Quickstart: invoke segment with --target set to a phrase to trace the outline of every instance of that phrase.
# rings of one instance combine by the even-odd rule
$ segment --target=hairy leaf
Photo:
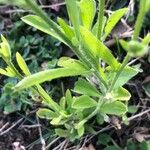
[[[82,96],[81,96],[75,99],[73,104],[72,107],[76,109],[84,109],[94,107],[97,105],[97,102],[89,97],[89,96],[84,95]]]
[[[107,102],[102,105],[101,104],[100,112],[107,114],[116,115],[122,115],[126,113],[127,111],[127,106],[123,103],[119,101],[115,101],[113,102]]]
[[[91,84],[87,81],[83,79],[79,79],[75,84],[74,91],[77,93],[86,95],[90,96],[94,96],[98,97],[102,94],[95,88],[97,87],[93,87],[95,86]]]
[[[30,76],[26,77],[15,86],[16,91],[17,90],[21,90],[32,86],[38,84],[58,78],[72,76],[83,75],[87,73],[87,70],[82,69],[64,68],[60,68],[58,69],[54,69],[50,70],[42,71],[38,73],[36,73]]]

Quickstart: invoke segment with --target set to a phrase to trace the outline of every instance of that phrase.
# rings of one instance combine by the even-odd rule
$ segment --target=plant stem
[[[137,40],[139,36],[142,26],[143,22],[146,12],[145,10],[147,1],[145,0],[140,0],[140,5],[139,12],[138,16],[136,20],[134,33],[133,34],[133,38],[131,39],[136,40]]]
[[[103,20],[104,16],[105,2],[105,0],[99,0],[99,8],[98,19],[98,23],[97,36],[98,39],[101,37],[102,33]]]
[[[129,54],[127,54],[122,64],[118,70],[116,76],[115,76],[109,89],[108,88],[108,92],[111,92],[113,89],[120,75],[127,64],[131,57],[130,58]]]

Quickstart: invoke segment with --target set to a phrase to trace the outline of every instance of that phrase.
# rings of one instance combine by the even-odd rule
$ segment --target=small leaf
[[[109,135],[105,133],[101,134],[98,136],[98,143],[101,144],[106,145],[107,147],[108,143],[112,140],[111,139],[110,135]]]
[[[66,105],[66,101],[65,97],[62,97],[60,100],[59,105],[60,103],[61,108],[65,110]]]
[[[103,104],[100,109],[100,112],[113,115],[122,115],[126,113],[127,111],[127,106],[123,103],[119,101],[116,101],[112,102],[108,102]]]
[[[148,33],[144,38],[142,41],[143,44],[145,45],[149,45],[150,43],[150,33]]]
[[[12,77],[16,77],[16,74],[12,68],[8,66],[6,69],[7,73],[8,76]]]
[[[37,114],[40,118],[47,119],[52,119],[57,117],[57,114],[49,109],[44,108],[40,108],[37,112]]]
[[[76,36],[75,35],[73,28],[68,25],[67,24],[63,19],[59,18],[57,20],[60,26],[63,30],[68,38],[69,39],[71,39]]]
[[[108,146],[102,150],[120,150],[120,148],[117,148],[117,147],[113,145],[114,146]]]
[[[50,35],[54,37],[67,45],[61,37],[51,28],[50,27],[41,17],[34,15],[28,15],[26,16],[21,18],[23,22],[24,22],[30,25],[31,26],[32,26],[38,29],[38,30],[42,30],[41,31]],[[60,27],[55,23],[53,22],[58,29]]]
[[[83,79],[79,79],[75,84],[74,91],[77,93],[86,95],[91,96],[101,97],[100,96],[101,94],[100,93],[96,88],[95,86],[91,84],[87,81]]]
[[[128,107],[128,112],[131,113],[136,113],[138,109],[138,107],[133,105],[129,106]]]
[[[66,138],[69,137],[69,133],[70,134],[68,130],[61,129],[57,128],[59,129],[55,129],[55,131],[58,136]]]
[[[62,116],[58,116],[60,117],[53,118],[51,122],[49,122],[53,125],[60,125],[61,119],[62,121]]]
[[[83,126],[79,126],[81,127],[77,129],[77,130],[79,137],[83,136],[85,130],[84,125]]]
[[[119,88],[114,90],[112,96],[113,94],[113,98],[116,100],[127,101],[130,99],[131,95],[125,88],[121,87],[119,87]]]
[[[81,96],[75,99],[74,103],[73,103],[72,107],[76,109],[84,109],[94,107],[97,105],[97,102],[89,97],[89,96],[84,95],[82,96]]]
[[[88,73],[88,71],[83,69],[75,69],[71,68],[73,69],[67,68],[61,68],[57,69],[54,69],[42,71],[38,73],[36,73],[30,76],[26,77],[15,86],[15,90],[22,90],[26,88],[28,88],[34,85],[36,85],[42,83],[46,81],[48,81],[59,78],[64,77],[74,76],[83,75]]]
[[[2,43],[0,44],[1,48],[0,51],[0,55],[4,56],[6,59],[11,60],[11,54],[10,47],[8,42],[3,35],[1,35]]]
[[[81,10],[81,15],[83,26],[90,30],[92,26],[93,20],[95,16],[96,10],[96,4],[94,0],[82,0],[79,2],[80,12]]]
[[[114,69],[117,69],[119,65],[119,64],[117,60],[111,53],[109,49],[101,42],[91,33],[93,32],[88,31],[86,28],[82,27],[80,27],[81,36],[83,41],[84,46],[90,51],[91,51],[91,52],[95,57],[99,57],[108,64]]]
[[[17,52],[16,55],[17,62],[20,68],[26,76],[30,76],[31,74],[22,56]]]
[[[73,100],[70,90],[67,90],[65,94],[66,102],[68,107],[71,107],[72,106]]]
[[[7,76],[9,76],[9,75],[6,70],[0,68],[0,74]]]
[[[128,8],[122,8],[124,9],[120,9],[114,12],[109,18],[106,24],[106,26],[104,30],[104,32],[105,32],[103,37],[102,38],[104,41],[106,38],[110,33],[115,26],[118,22],[128,10]]]

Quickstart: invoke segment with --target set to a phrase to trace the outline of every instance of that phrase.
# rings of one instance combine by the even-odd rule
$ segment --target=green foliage
[[[146,11],[142,11],[143,7],[141,7],[138,17],[140,19],[140,26],[137,26],[139,20],[137,19],[134,32],[133,37],[129,42],[124,41],[120,41],[121,45],[127,52],[127,54],[123,61],[124,62],[119,62],[108,47],[103,42],[126,12],[128,8],[124,8],[116,11],[107,19],[104,13],[98,14],[98,18],[96,21],[97,25],[96,29],[94,27],[93,21],[96,16],[96,5],[94,0],[87,1],[83,0],[79,2],[76,0],[66,0],[67,9],[71,25],[69,25],[62,19],[58,18],[58,24],[51,20],[40,8],[36,3],[31,0],[25,0],[26,4],[36,15],[28,15],[22,18],[24,22],[50,35],[59,40],[71,48],[71,49],[77,57],[76,59],[66,57],[60,58],[57,64],[59,68],[52,69],[41,71],[35,74],[31,74],[22,56],[17,53],[16,58],[19,66],[22,71],[21,73],[17,70],[11,59],[10,51],[8,51],[8,43],[6,49],[6,40],[2,37],[1,51],[0,55],[7,65],[6,69],[1,70],[1,74],[12,76],[22,80],[13,87],[14,91],[20,91],[29,88],[41,97],[43,102],[48,108],[40,108],[37,114],[39,117],[49,119],[51,124],[54,125],[56,134],[62,137],[68,138],[72,141],[81,137],[86,133],[86,126],[96,115],[98,123],[102,124],[106,119],[109,120],[109,116],[113,115],[121,117],[124,117],[128,111],[128,102],[131,96],[129,92],[122,86],[126,83],[139,72],[139,67],[128,66],[128,63],[132,57],[142,56],[147,52],[149,41],[149,35],[142,41],[137,41]],[[81,76],[75,84],[74,91],[80,95],[74,94],[73,97],[69,89],[67,90],[64,96],[60,99],[59,103],[55,102],[49,95],[40,85],[41,83],[64,77],[69,77],[72,76]],[[99,5],[99,9],[103,13],[105,8],[103,5]],[[104,149],[118,149],[114,146],[108,146]],[[146,3],[145,1],[141,0],[141,5]],[[107,64],[102,68],[102,64]],[[95,29],[99,31],[94,32]]]

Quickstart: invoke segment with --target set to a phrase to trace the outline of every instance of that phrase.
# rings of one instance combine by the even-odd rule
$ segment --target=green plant
[[[56,134],[62,137],[66,137],[72,140],[79,138],[84,134],[90,119],[96,116],[98,124],[102,124],[108,115],[114,115],[125,118],[128,110],[128,101],[132,95],[122,86],[126,83],[139,72],[139,66],[128,66],[128,63],[132,57],[141,57],[148,51],[148,45],[150,41],[149,34],[142,40],[138,39],[145,14],[149,11],[145,8],[149,1],[141,0],[140,3],[140,11],[136,22],[133,36],[131,40],[127,42],[120,39],[120,43],[127,52],[126,56],[122,63],[115,58],[108,47],[105,46],[104,42],[115,26],[127,11],[127,8],[120,9],[112,13],[112,15],[108,18],[104,15],[105,7],[105,0],[99,0],[99,7],[98,18],[95,23],[94,20],[96,13],[96,2],[93,0],[83,0],[79,1],[73,0],[66,0],[66,4],[70,20],[72,24],[70,27],[62,18],[58,18],[58,24],[52,21],[38,6],[33,0],[24,0],[26,7],[31,9],[36,15],[28,15],[22,18],[23,21],[32,26],[56,38],[68,46],[75,53],[79,60],[66,57],[60,58],[58,62],[59,68],[43,71],[31,75],[31,74],[24,60],[20,54],[16,52],[16,57],[18,64],[22,71],[22,73],[20,73],[13,64],[11,60],[11,52],[8,43],[2,35],[2,40],[0,52],[1,56],[8,66],[5,70],[1,68],[0,73],[12,77],[16,77],[21,81],[14,87],[14,91],[18,91],[29,88],[35,93],[39,94],[43,98],[43,102],[48,108],[40,108],[37,113],[39,117],[51,120],[51,124],[55,126],[55,130]],[[65,94],[61,99],[59,103],[56,103],[45,91],[39,84],[58,78],[72,76],[79,76],[83,76],[75,84],[73,92],[78,94],[71,95],[73,94],[68,89]],[[100,66],[102,62],[106,63],[105,67]],[[95,82],[91,82],[93,78]]]

